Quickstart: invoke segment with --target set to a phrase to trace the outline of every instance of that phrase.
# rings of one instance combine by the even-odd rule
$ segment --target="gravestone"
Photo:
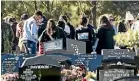
[[[1,70],[2,74],[7,73],[18,72],[19,65],[20,67],[22,63],[25,59],[25,58],[35,56],[33,55],[28,55],[30,54],[25,55],[25,54],[20,55],[10,54],[5,54],[1,56]]]
[[[86,54],[86,42],[79,41],[70,39],[66,39],[66,50],[73,52],[75,54]]]
[[[20,60],[21,58],[22,57],[11,54],[4,54],[6,55],[2,55],[1,60],[1,70],[2,74],[7,73],[17,72],[18,71],[18,67],[20,66],[19,58]]]
[[[59,40],[55,40],[47,42],[44,43],[44,50],[45,52],[59,49],[63,49],[63,39],[57,39]]]
[[[78,54],[80,55],[74,54],[66,54],[62,53],[64,54],[60,53],[54,53],[50,55],[59,55],[66,56],[71,58],[70,61],[71,61],[73,65],[83,65],[87,67],[90,71],[94,71],[97,70],[97,66],[98,68],[101,64],[102,59],[102,55],[92,54]]]
[[[50,51],[57,50],[66,50],[70,52],[70,53],[77,54],[86,54],[86,43],[81,41],[74,40],[66,38],[66,40],[60,39],[55,40],[47,42],[44,42],[44,52],[46,53]]]
[[[98,74],[97,72],[98,78],[98,80],[101,81],[112,81],[119,78],[124,77],[134,76],[135,74],[136,69],[134,58],[136,56],[135,52],[132,52],[127,49],[104,49],[102,50],[103,58],[102,65],[99,69],[98,67]]]
[[[102,50],[103,60],[108,59],[134,59],[134,56],[136,56],[135,52],[132,52],[127,49],[104,49]]]
[[[129,77],[124,77],[114,80],[115,81],[139,81],[139,76],[133,76]]]
[[[19,80],[22,81],[44,81],[44,80],[47,81],[49,77],[50,78],[52,78],[48,80],[53,81],[60,81],[61,76],[60,78],[61,68],[60,67],[56,67],[44,65],[34,65],[32,66],[25,66],[21,68],[19,68]],[[42,79],[43,76],[43,80]]]
[[[98,74],[98,80],[101,81],[112,81],[119,78],[124,77],[134,76],[135,74],[135,67],[131,67],[119,65],[115,65],[112,67],[113,66],[107,67],[109,66],[99,67],[98,72],[97,76]],[[104,68],[105,67],[107,68]]]
[[[135,47],[135,50],[136,56],[139,56],[139,47]]]

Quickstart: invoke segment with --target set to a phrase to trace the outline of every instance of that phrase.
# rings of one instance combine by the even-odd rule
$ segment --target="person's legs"
[[[26,40],[28,41],[24,42],[24,46],[26,51],[26,53],[31,54],[36,54],[36,43],[32,41]]]
[[[36,54],[37,48],[36,50],[36,46],[37,46],[35,42],[31,41],[29,42],[31,42],[30,45],[31,50],[31,54]]]

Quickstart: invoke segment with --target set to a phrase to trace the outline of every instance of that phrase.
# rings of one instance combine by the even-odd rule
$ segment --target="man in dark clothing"
[[[126,32],[127,30],[124,23],[126,21],[124,20],[120,21],[120,23],[118,25],[118,32]]]
[[[40,36],[45,29],[47,24],[47,20],[45,16],[42,17],[42,22],[39,26],[38,31],[38,38]]]
[[[92,46],[94,45],[95,41],[94,42],[95,38],[95,34],[92,28],[93,27],[88,27],[87,24],[87,18],[83,16],[82,18],[81,16],[81,19],[79,27],[76,28],[76,33],[75,34],[76,40],[82,41],[86,42],[86,53],[91,53],[93,51]]]
[[[74,39],[75,35],[75,30],[73,26],[68,22],[67,17],[68,16],[63,15],[62,17],[61,15],[58,23],[58,26],[62,28],[66,34],[67,38]]]
[[[11,47],[12,48],[11,44],[12,46],[12,40],[14,39],[14,35],[13,31],[11,27],[8,23],[4,22],[4,20],[2,20],[1,25],[2,32],[1,30],[2,34],[2,38],[1,36],[2,40],[2,44],[1,42],[2,46],[1,52],[4,53],[11,53],[12,51]]]
[[[16,49],[16,47],[18,44],[19,39],[16,37],[16,27],[17,23],[15,18],[9,18],[9,22],[8,22],[12,30],[13,34],[12,46],[12,50],[15,51]]]

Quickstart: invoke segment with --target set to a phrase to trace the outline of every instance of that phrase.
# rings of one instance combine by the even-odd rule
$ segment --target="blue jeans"
[[[36,54],[36,49],[37,51],[36,47],[36,43],[32,41],[26,40],[28,41],[24,41],[24,46],[27,54]]]

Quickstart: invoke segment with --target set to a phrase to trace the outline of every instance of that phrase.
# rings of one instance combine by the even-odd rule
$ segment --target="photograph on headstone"
[[[46,42],[44,44],[44,48],[45,52],[53,50],[56,50],[61,49],[62,51],[63,47],[63,39],[59,39],[57,40]]]

